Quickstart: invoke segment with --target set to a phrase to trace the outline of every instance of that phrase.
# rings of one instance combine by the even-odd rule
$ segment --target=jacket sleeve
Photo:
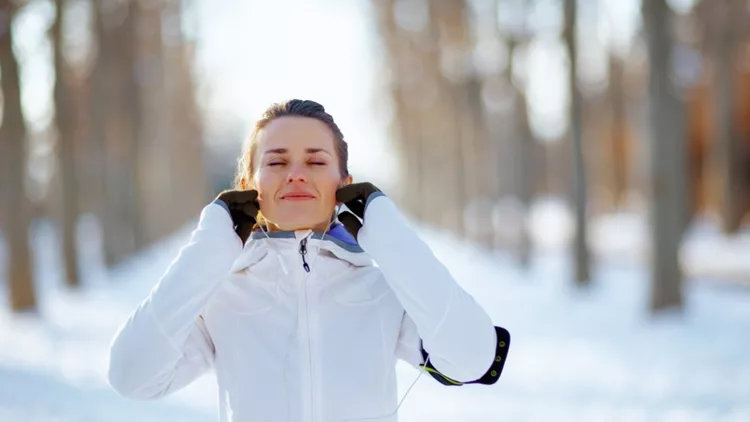
[[[158,398],[182,388],[207,371],[213,365],[214,347],[201,314],[213,293],[230,270],[231,266],[242,249],[242,242],[234,231],[232,219],[221,203],[213,203],[203,208],[197,228],[192,232],[189,242],[183,246],[162,277],[144,300],[117,331],[110,346],[108,377],[110,385],[123,396],[140,399]]]
[[[398,347],[396,354],[413,364],[417,364],[430,372],[436,372],[458,384],[476,381],[489,373],[496,359],[498,336],[490,318],[471,296],[459,286],[447,269],[434,255],[428,246],[411,227],[392,201],[387,196],[374,194],[367,202],[364,219],[364,224],[359,233],[358,240],[363,249],[374,259],[405,311]]]

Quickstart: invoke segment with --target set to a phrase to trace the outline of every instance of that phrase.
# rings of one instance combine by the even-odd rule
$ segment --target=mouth
[[[281,197],[282,200],[298,201],[302,201],[314,199],[316,198],[313,195],[305,193],[299,192],[296,192],[292,193],[286,194]]]

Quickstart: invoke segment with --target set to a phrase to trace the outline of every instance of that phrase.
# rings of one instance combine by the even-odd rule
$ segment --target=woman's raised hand
[[[258,195],[258,190],[227,190],[220,193],[216,199],[224,202],[227,206],[229,212],[234,224],[235,230],[244,243],[256,222],[256,217],[259,210]]]
[[[371,183],[367,182],[361,182],[348,185],[337,190],[336,195],[336,200],[344,204],[351,212],[345,211],[338,215],[339,220],[345,227],[356,239],[362,224],[359,219],[364,220],[365,206],[372,195],[382,195],[381,191]]]

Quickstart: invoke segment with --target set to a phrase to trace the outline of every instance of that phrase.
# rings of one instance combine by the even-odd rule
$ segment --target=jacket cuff
[[[421,346],[422,359],[427,362],[419,366],[431,375],[431,376],[443,385],[452,386],[459,386],[469,384],[478,384],[491,385],[496,383],[502,373],[508,354],[510,343],[510,335],[507,330],[499,326],[495,326],[495,330],[497,339],[495,346],[495,356],[490,367],[483,376],[476,380],[468,382],[461,382],[450,378],[444,375],[437,370],[428,359],[429,353]]]
[[[226,210],[226,212],[231,214],[231,213],[228,206],[224,201],[220,199],[217,199],[213,201],[214,202],[212,203],[220,206]]]
[[[373,200],[377,198],[385,195],[383,192],[377,191],[375,192],[374,192],[368,196],[365,202],[365,213],[367,209],[367,208],[371,202]]]

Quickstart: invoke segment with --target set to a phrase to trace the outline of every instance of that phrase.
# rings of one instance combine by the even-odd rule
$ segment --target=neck
[[[265,229],[269,232],[290,231],[308,230],[312,230],[314,232],[318,232],[323,233],[327,231],[332,224],[332,222],[326,222],[314,225],[302,226],[280,226],[269,222]]]

